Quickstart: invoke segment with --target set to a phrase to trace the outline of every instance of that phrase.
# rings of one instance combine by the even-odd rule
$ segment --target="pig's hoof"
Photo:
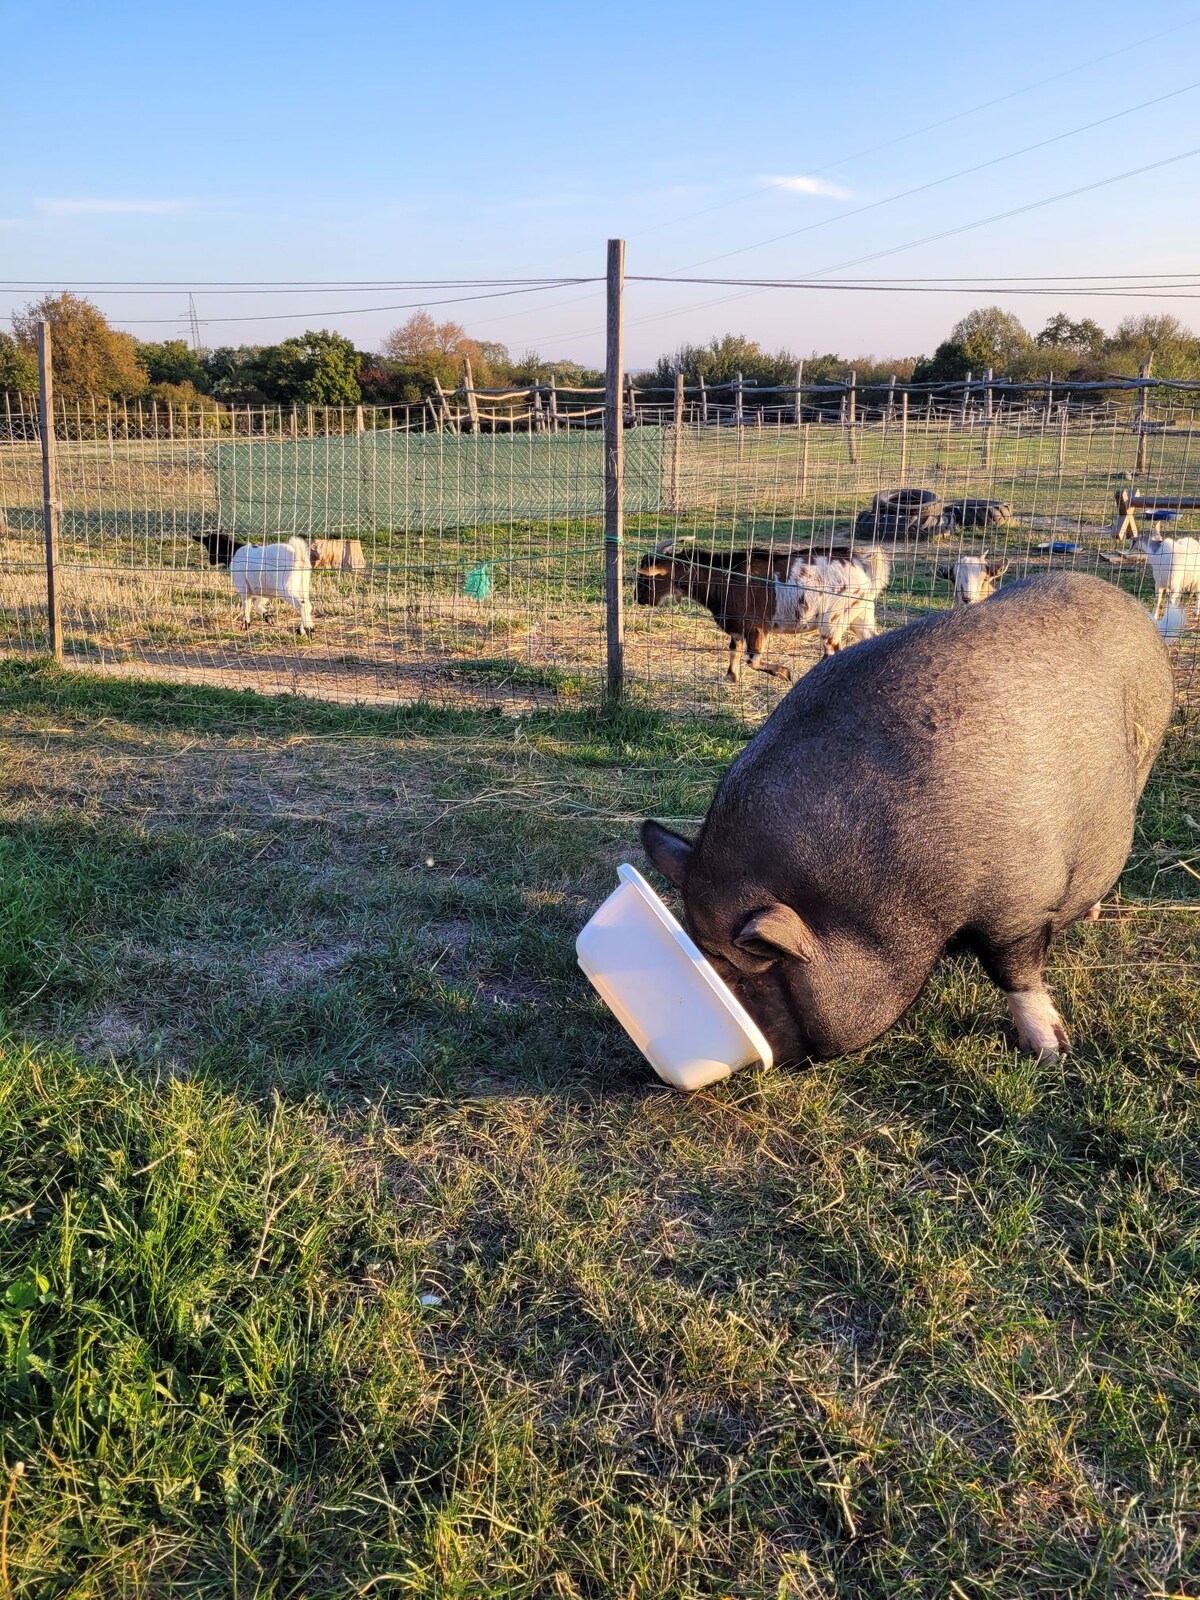
[[[1048,993],[1044,990],[1011,992],[1006,996],[1017,1032],[1019,1046],[1023,1052],[1040,1059],[1054,1060],[1069,1049],[1070,1038]]]
[[[1101,903],[1097,901],[1088,911],[1082,919],[1085,922],[1094,922],[1100,920],[1101,910]]]

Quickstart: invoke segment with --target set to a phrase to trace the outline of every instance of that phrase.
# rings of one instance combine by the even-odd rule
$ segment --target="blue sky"
[[[581,3],[327,4],[208,0],[201,6],[0,1],[8,158],[0,168],[0,278],[53,287],[106,280],[307,280],[588,275],[602,272],[606,237],[627,237],[629,271],[774,276],[808,276],[1199,147],[1200,6],[1008,1],[1005,6],[794,3]],[[1052,205],[842,270],[860,276],[1170,273],[1200,269],[1200,155]],[[848,294],[631,284],[627,358],[636,368],[683,341],[730,330],[798,350],[888,355],[929,351],[961,313],[995,294]],[[439,292],[196,293],[206,344],[270,341],[312,326],[336,327],[369,349],[418,302],[514,349],[598,362],[602,348],[602,292],[588,285],[532,296],[435,306]],[[1058,308],[1111,325],[1133,310],[1169,310],[1200,328],[1200,301],[1085,298],[1003,300],[1035,329]],[[185,332],[186,287],[160,296],[93,294],[113,321],[149,339]],[[1168,94],[1155,105],[949,182],[950,175]],[[0,287],[0,318],[33,295]]]

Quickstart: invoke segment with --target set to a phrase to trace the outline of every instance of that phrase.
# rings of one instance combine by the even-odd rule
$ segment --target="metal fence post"
[[[604,418],[606,650],[608,692],[615,697],[623,692],[624,650],[622,572],[623,514],[623,302],[625,241],[610,238],[607,256],[607,321]]]
[[[40,320],[37,329],[39,380],[40,429],[43,485],[43,519],[47,584],[47,612],[50,649],[56,661],[62,663],[63,657],[58,579],[58,497],[55,430],[53,400],[52,339],[50,323]]]

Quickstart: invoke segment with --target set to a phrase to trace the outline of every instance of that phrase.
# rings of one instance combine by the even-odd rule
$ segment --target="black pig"
[[[688,930],[764,1031],[778,1059],[827,1058],[867,1045],[912,1005],[943,951],[970,948],[1007,998],[1022,1048],[1049,1056],[1068,1046],[1067,1034],[1043,980],[1043,961],[1052,935],[1091,913],[1116,882],[1131,846],[1136,806],[1173,710],[1173,682],[1167,652],[1152,620],[1136,601],[1106,581],[1060,573],[1017,582],[989,600],[911,624],[821,662],[786,696],[722,779],[694,844],[650,820],[641,829],[646,855],[683,894]]]

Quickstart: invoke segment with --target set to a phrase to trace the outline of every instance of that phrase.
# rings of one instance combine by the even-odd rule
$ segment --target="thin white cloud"
[[[37,199],[34,203],[37,210],[43,216],[53,218],[101,215],[179,215],[191,209],[192,202],[182,199],[137,199],[96,197],[92,198],[67,198]]]
[[[762,178],[761,182],[792,193],[837,199],[847,199],[852,196],[849,190],[820,178],[806,175],[793,175],[791,176],[770,176]]]

